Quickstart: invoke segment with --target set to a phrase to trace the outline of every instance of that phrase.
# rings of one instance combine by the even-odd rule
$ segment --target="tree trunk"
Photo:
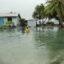
[[[62,18],[61,20],[60,18],[59,23],[60,27],[63,28],[64,27],[63,24]]]
[[[59,24],[62,29],[64,27],[63,24],[62,13],[60,11],[60,15],[58,12],[59,20]]]

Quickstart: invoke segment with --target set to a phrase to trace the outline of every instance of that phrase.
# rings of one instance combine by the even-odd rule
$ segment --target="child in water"
[[[24,35],[25,31],[25,27],[22,27],[22,32]]]
[[[28,28],[27,26],[26,33],[29,33],[30,31]]]

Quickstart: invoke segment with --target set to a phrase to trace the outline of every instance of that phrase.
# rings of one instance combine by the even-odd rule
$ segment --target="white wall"
[[[12,22],[13,21],[15,26],[17,26],[18,22],[19,22],[17,16],[16,18],[12,18]]]
[[[50,21],[55,23],[53,24],[59,24],[59,20],[57,20],[54,18],[53,17]]]
[[[9,20],[6,18],[4,18],[4,25],[6,25],[6,22]]]

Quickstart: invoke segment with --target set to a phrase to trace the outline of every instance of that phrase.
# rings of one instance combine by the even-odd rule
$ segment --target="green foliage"
[[[60,20],[60,16],[63,20],[62,16],[64,15],[64,1],[62,0],[48,0],[48,4],[49,3],[46,7],[45,10],[44,10],[47,17],[52,16],[58,17]]]
[[[44,13],[44,5],[42,4],[40,5],[38,5],[36,6],[32,16],[34,18],[38,18],[42,19],[43,18],[45,14]]]
[[[0,25],[0,27],[7,27],[7,25]]]
[[[61,21],[63,21],[64,11],[64,1],[62,0],[48,0],[48,4],[45,9],[46,10],[44,10],[46,15],[49,19],[53,17],[58,19],[59,21],[59,25],[63,26],[63,22]]]
[[[27,19],[26,21],[23,17],[20,21],[20,26],[27,26]]]
[[[10,25],[14,25],[14,22],[10,21],[7,21],[6,24]]]
[[[55,25],[54,24],[54,22],[47,22],[47,24]]]

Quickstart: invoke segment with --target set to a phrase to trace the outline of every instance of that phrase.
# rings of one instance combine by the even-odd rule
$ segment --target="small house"
[[[17,26],[18,25],[21,18],[20,14],[16,13],[0,13],[0,25],[6,25],[7,20],[8,21],[10,21],[14,22],[14,25]]]

